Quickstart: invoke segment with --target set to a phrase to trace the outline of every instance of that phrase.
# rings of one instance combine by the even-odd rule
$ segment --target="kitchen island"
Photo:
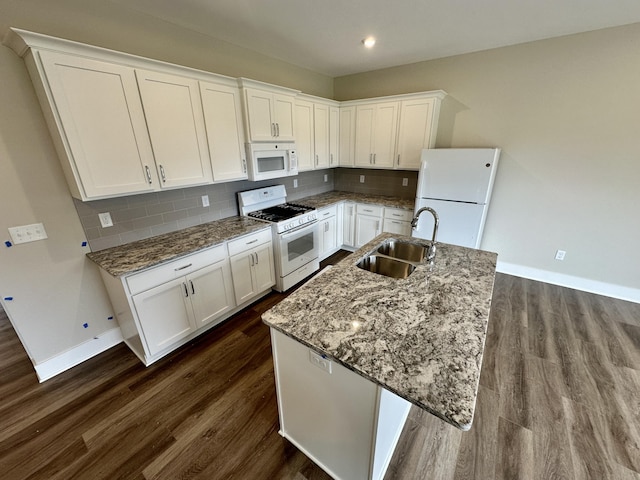
[[[423,260],[406,279],[395,279],[360,269],[355,265],[380,245],[392,239],[427,245],[427,241],[383,233],[338,264],[319,275],[263,315],[263,321],[271,328],[281,433],[335,478],[382,478],[412,403],[463,430],[470,429],[473,418],[491,301],[497,254],[439,243],[435,263],[431,265]]]

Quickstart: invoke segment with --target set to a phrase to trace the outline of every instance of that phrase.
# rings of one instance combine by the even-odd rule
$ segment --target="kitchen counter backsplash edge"
[[[88,253],[87,257],[114,277],[131,274],[196,252],[262,229],[270,228],[269,224],[245,217],[233,216],[176,231],[97,251]],[[414,199],[339,191],[332,191],[315,195],[297,198],[294,202],[304,204],[319,209],[346,201],[381,205],[387,207],[414,210]]]
[[[110,274],[115,277],[131,274],[223,243],[238,237],[262,230],[272,228],[267,223],[246,217],[234,216],[206,223],[181,230],[94,252],[88,253],[87,257]]]

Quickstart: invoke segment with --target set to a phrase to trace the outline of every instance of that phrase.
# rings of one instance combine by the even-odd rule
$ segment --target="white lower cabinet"
[[[229,243],[230,262],[236,301],[238,305],[245,303],[261,293],[275,285],[275,275],[271,231],[267,230],[267,234],[263,233],[247,236]]]
[[[359,248],[370,241],[374,238],[382,233],[382,226],[383,220],[382,215],[384,207],[374,205],[362,204],[358,204],[356,208],[355,237],[355,246]]]
[[[280,426],[280,433],[336,480],[382,480],[389,464],[410,409],[410,403],[376,384],[272,328],[271,335]]]
[[[186,289],[184,278],[180,278],[135,295],[132,298],[142,330],[150,355],[154,355],[168,346],[189,335],[196,328]]]
[[[342,245],[349,247],[355,247],[355,226],[356,208],[356,204],[352,202],[345,202],[343,206],[343,214]]]
[[[101,268],[101,274],[115,310],[117,319],[126,343],[147,366],[174,350],[196,336],[231,316],[260,294],[266,293],[275,282],[271,235],[271,228],[266,229],[133,274],[121,277],[113,277]],[[230,257],[230,251],[236,254]]]
[[[275,284],[275,275],[273,265],[273,256],[271,243],[231,257],[231,267],[236,300],[238,304],[246,302],[264,290],[269,288]]]
[[[410,236],[411,234],[411,220],[413,216],[413,211],[395,208],[385,208],[384,213],[383,231],[394,234]]]
[[[319,260],[321,261],[337,251],[340,245],[338,241],[337,208],[336,204],[335,205],[318,210],[319,227],[320,231],[319,240]]]
[[[150,354],[154,355],[200,328],[222,317],[222,315],[235,307],[228,259],[225,259],[186,276],[173,280],[132,297]]]

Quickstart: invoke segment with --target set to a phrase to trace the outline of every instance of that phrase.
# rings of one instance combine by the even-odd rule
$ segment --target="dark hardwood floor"
[[[214,330],[147,368],[122,344],[42,384],[38,384],[31,365],[4,313],[0,309],[0,478],[8,480],[37,479],[281,479],[302,480],[329,479],[327,475],[278,434],[278,420],[268,328],[260,322],[260,314],[287,295],[274,292]],[[499,274],[496,283],[474,423],[470,432],[462,432],[414,407],[385,479],[640,479],[640,305]],[[325,264],[340,260],[340,254]]]

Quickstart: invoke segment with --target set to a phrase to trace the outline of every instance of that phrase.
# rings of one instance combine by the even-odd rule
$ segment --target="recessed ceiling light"
[[[366,48],[371,48],[375,45],[376,41],[374,37],[370,36],[369,36],[362,40],[362,42]]]

